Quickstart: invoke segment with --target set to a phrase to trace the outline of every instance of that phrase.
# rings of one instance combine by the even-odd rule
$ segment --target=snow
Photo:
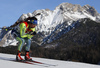
[[[15,55],[7,54],[0,53],[0,67],[3,68],[24,68],[22,67],[27,68],[100,68],[100,66],[99,65],[95,65],[83,63],[75,62],[67,61],[55,60],[51,59],[41,58],[32,57],[33,60],[45,63],[50,64],[56,65],[56,66],[42,67],[44,66],[34,65],[28,64],[16,62],[10,61],[8,60],[14,60],[16,56]],[[22,55],[22,57],[23,57],[23,56]]]
[[[2,46],[5,47],[9,45],[9,44],[15,46],[17,46],[15,45],[19,42],[18,41],[14,39],[15,40],[6,40],[4,45]]]
[[[89,18],[95,21],[96,21],[96,17],[94,17],[84,12],[83,11],[84,15],[85,15]]]
[[[81,14],[82,13],[76,12],[74,13],[76,14],[72,14],[73,17],[81,19],[82,18],[86,18],[86,16]]]

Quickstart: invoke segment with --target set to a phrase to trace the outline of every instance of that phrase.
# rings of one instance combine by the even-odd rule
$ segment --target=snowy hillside
[[[29,64],[16,62],[11,61],[9,60],[14,60],[15,59],[15,55],[7,54],[0,53],[0,67],[3,68],[24,68],[22,67],[27,68],[100,68],[100,66],[99,65],[95,65],[83,63],[74,62],[68,61],[62,61],[58,60],[48,59],[40,58],[32,57],[33,60],[44,63],[54,65],[56,66],[50,66],[46,67],[42,64],[34,63],[33,65]]]
[[[55,10],[52,11],[48,9],[41,9],[41,10],[37,10],[32,13],[22,14],[17,21],[23,21],[25,19],[29,17],[31,17],[37,14],[37,13],[42,13],[39,15],[37,16],[36,17],[38,18],[38,26],[37,26],[37,32],[40,32],[40,34],[42,36],[36,37],[38,39],[39,42],[41,42],[41,43],[39,43],[40,45],[45,43],[49,43],[52,42],[52,41],[57,39],[57,36],[61,35],[61,34],[64,34],[64,33],[60,33],[63,32],[63,30],[68,29],[68,31],[65,31],[65,33],[68,32],[70,29],[69,28],[71,26],[72,27],[75,26],[75,25],[80,19],[83,19],[83,18],[88,18],[94,21],[96,21],[96,22],[100,22],[100,14],[95,9],[95,8],[88,5],[86,5],[82,7],[82,6],[76,4],[70,4],[70,3],[63,3],[57,6],[57,7],[55,8]],[[4,40],[1,42],[0,46],[5,46],[5,43],[9,43],[9,44],[6,44],[7,47],[11,43],[12,43],[11,45],[14,44],[17,45],[15,44],[17,42],[15,41],[15,43],[12,43],[11,41],[9,42],[9,40],[12,40],[12,39],[7,39],[7,37],[6,37],[7,40]],[[4,31],[0,33],[1,34],[3,33],[4,35],[3,36],[2,35],[0,35],[0,39],[2,39],[6,35],[6,33],[9,33],[9,32],[6,32],[6,33]],[[53,34],[53,33],[56,33],[56,34]],[[58,33],[59,35],[56,35]],[[56,35],[56,38],[55,38],[55,35]],[[52,40],[52,39],[54,39]],[[8,42],[7,42],[8,41]]]

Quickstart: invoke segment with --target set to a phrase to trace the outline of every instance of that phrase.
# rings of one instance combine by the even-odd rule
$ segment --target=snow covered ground
[[[100,68],[100,66],[99,65],[95,65],[83,63],[76,62],[66,61],[56,60],[50,59],[40,58],[32,57],[33,60],[45,63],[50,64],[56,65],[57,66],[53,66],[45,67],[40,65],[42,64],[38,65],[34,65],[23,63],[16,62],[10,61],[8,60],[14,60],[16,56],[15,55],[7,54],[0,53],[0,68]]]

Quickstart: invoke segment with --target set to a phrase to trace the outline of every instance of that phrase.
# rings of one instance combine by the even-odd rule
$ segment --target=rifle
[[[1,28],[0,26],[0,29],[8,31],[8,30],[12,30],[15,29],[11,27]]]

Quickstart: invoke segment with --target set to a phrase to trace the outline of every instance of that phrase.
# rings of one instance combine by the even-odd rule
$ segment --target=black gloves
[[[32,35],[36,35],[36,34],[35,30]]]
[[[34,31],[30,31],[28,34],[32,35],[36,35],[37,34],[36,31],[32,32]]]

